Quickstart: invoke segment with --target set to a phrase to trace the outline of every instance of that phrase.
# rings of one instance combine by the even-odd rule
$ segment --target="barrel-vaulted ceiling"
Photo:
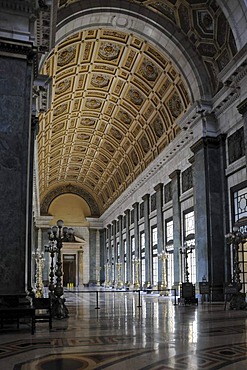
[[[69,186],[81,189],[85,199],[93,199],[99,210],[99,214],[103,213],[180,132],[178,124],[179,120],[190,106],[192,102],[188,87],[181,74],[166,55],[143,38],[136,35],[112,29],[94,29],[90,28],[71,35],[56,46],[50,54],[43,67],[42,73],[50,76],[52,83],[50,108],[45,112],[40,114],[40,129],[38,137],[39,181],[41,203],[57,188]],[[176,7],[180,32],[190,33],[191,41],[196,44],[191,32],[197,39],[197,47],[200,52],[207,52],[208,56],[203,59],[213,67],[215,52],[219,58],[232,36],[228,28],[224,40],[217,37],[216,26],[222,17],[222,12],[212,6],[214,2],[200,1],[186,1],[182,12]],[[149,1],[143,2],[155,12],[160,12],[167,17],[168,7],[172,9],[176,1]],[[194,3],[203,3],[203,12],[197,5],[197,14],[192,12]],[[60,1],[60,7],[68,6],[76,1]],[[228,46],[227,53],[233,55],[233,50]],[[205,3],[211,3],[211,8],[205,9]]]

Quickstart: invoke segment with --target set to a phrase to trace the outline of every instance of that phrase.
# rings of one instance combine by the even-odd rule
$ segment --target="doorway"
[[[76,255],[74,254],[64,254],[63,257],[63,273],[64,271],[63,280],[63,286],[67,287],[69,285],[71,288],[71,284],[74,288],[76,285]]]

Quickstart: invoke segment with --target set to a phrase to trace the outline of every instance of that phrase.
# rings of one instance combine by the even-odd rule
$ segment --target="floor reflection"
[[[112,369],[123,370],[206,369],[235,369],[239,370],[247,368],[246,311],[224,311],[224,303],[214,304],[205,303],[198,306],[182,306],[174,305],[174,298],[155,294],[141,294],[130,292],[112,292],[103,290],[99,293],[97,305],[95,292],[90,293],[86,289],[79,293],[75,291],[65,291],[66,304],[69,310],[69,318],[53,321],[53,329],[49,332],[47,324],[37,324],[37,329],[35,335],[30,335],[30,327],[22,325],[21,329],[11,328],[2,329],[0,339],[0,369],[8,370],[49,370]]]

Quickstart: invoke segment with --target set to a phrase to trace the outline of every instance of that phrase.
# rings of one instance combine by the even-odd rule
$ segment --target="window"
[[[112,245],[112,256],[111,261],[112,259],[111,266],[111,279],[113,283],[115,279],[115,272],[114,265],[115,261],[114,254],[114,245]]]
[[[187,252],[184,256],[184,267],[183,265],[184,272],[183,270],[184,276],[184,281],[188,280],[194,284],[196,281],[196,268],[195,247],[195,228],[194,211],[190,211],[184,214],[184,253],[186,249],[188,251]],[[188,266],[188,276],[186,276],[186,263]],[[186,256],[187,254],[187,258],[186,260]]]
[[[135,237],[133,236],[131,236],[131,251],[132,267],[132,275],[133,285],[135,281],[134,282],[135,276],[135,263],[134,265],[133,261],[135,257]]]
[[[157,245],[157,227],[153,227],[152,230],[152,260],[153,264],[152,265],[153,269],[152,274],[153,272],[153,286],[156,286],[158,283],[158,262]]]
[[[123,241],[124,247],[124,281],[126,284],[127,280],[127,267],[126,265],[127,261],[126,263],[127,259],[127,244],[126,240]]]
[[[247,217],[247,188],[245,188],[238,191],[234,192],[234,208],[235,218],[235,222],[239,221],[241,218],[246,217]]]
[[[174,283],[174,255],[173,236],[173,220],[167,220],[165,223],[165,229],[166,241],[165,246],[166,244],[166,250],[168,254],[167,265],[167,286],[170,290],[171,289]]]
[[[120,262],[120,244],[121,243],[117,242],[117,262]]]

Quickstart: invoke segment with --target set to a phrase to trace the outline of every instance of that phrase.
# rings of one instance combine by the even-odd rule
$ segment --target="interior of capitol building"
[[[247,0],[0,0],[0,207],[2,231],[0,238],[0,368],[7,370],[79,370],[83,369],[178,370],[216,369],[237,370],[247,369],[247,173]]]

